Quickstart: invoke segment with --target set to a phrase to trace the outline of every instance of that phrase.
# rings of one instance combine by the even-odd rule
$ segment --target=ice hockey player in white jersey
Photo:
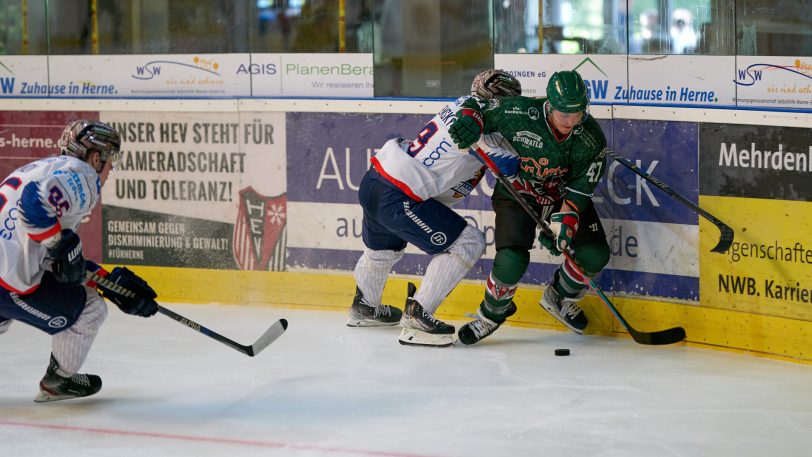
[[[120,155],[120,136],[113,128],[102,122],[77,119],[66,126],[58,142],[62,155],[31,162],[14,171],[0,183],[0,334],[5,333],[13,321],[23,322],[52,335],[52,350],[50,360],[34,401],[43,402],[93,395],[102,388],[100,376],[78,373],[86,358],[97,333],[107,315],[106,303],[95,287],[86,286],[86,262],[83,255],[81,241],[76,232],[83,218],[87,218],[99,200],[101,188]],[[157,312],[156,294],[144,280],[125,268],[118,267],[109,273],[108,279],[136,293],[136,297],[126,297],[105,289],[101,293],[126,313],[147,317]]]
[[[390,139],[371,160],[372,165],[362,179],[359,189],[359,201],[363,209],[362,239],[366,247],[355,268],[356,294],[349,312],[348,326],[358,327],[402,324],[403,329],[399,341],[405,345],[446,346],[453,344],[454,326],[436,319],[434,315],[442,301],[475,264],[485,249],[484,234],[449,207],[471,193],[483,176],[485,168],[473,151],[458,149],[447,131],[462,103],[472,96],[484,99],[522,95],[518,79],[503,71],[490,69],[477,74],[472,84],[472,95],[459,98],[446,106],[428,122],[414,140]],[[404,311],[380,303],[386,280],[392,268],[403,256],[408,242],[433,257],[427,267],[419,290],[409,282]],[[514,175],[518,167],[518,157],[507,149],[498,147],[501,137],[482,138],[481,144],[490,146],[485,150],[507,175]]]

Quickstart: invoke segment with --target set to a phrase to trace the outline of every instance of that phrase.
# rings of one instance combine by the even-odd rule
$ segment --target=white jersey
[[[418,201],[422,201],[432,198],[450,206],[470,194],[482,177],[485,169],[481,162],[467,150],[460,150],[451,138],[448,128],[454,121],[462,103],[470,97],[466,95],[447,105],[427,123],[424,128],[413,141],[394,139],[387,142],[375,156],[371,159],[377,171],[386,179],[412,198]],[[479,142],[495,144],[495,142]]]
[[[44,272],[43,265],[47,250],[43,243],[64,229],[76,230],[84,217],[88,217],[99,200],[100,182],[97,172],[83,160],[67,156],[59,156],[32,162],[14,171],[0,185],[0,286],[19,294],[31,293],[37,288]]]

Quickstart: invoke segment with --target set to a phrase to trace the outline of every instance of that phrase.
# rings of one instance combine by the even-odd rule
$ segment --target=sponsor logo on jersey
[[[232,237],[232,251],[235,261],[242,270],[283,271],[285,266],[286,234],[286,194],[270,197],[260,195],[251,186],[238,192],[240,205]]]
[[[67,171],[61,170],[54,171],[54,175],[68,175],[67,184],[74,196],[78,198],[80,208],[85,208],[87,204],[87,195],[81,178],[78,173],[72,170]]]
[[[481,180],[484,175],[484,166],[483,169],[478,170],[474,176],[470,179],[462,182],[452,187],[455,192],[453,196],[456,199],[463,198],[469,195],[478,184]]]
[[[423,166],[430,167],[434,165],[437,160],[441,158],[443,154],[447,153],[449,149],[453,148],[452,144],[447,141],[448,140],[443,139],[439,145],[432,151],[428,153],[426,157],[422,160]]]
[[[540,112],[537,108],[534,107],[530,107],[528,111],[528,117],[532,120],[537,120],[541,117],[541,113]]]
[[[543,141],[541,137],[537,134],[533,132],[529,131],[518,131],[514,136],[511,142],[512,143],[518,142],[529,148],[533,148],[540,149],[543,147]]]
[[[505,110],[504,113],[506,115],[527,115],[527,112],[518,107],[512,107],[510,108]]]

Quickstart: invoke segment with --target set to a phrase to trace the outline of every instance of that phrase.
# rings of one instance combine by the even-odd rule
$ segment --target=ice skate
[[[403,329],[399,338],[399,342],[404,345],[446,347],[453,344],[453,336],[455,332],[455,327],[438,320],[424,309],[413,297],[416,288],[412,283],[408,283],[408,295],[403,315],[400,322]]]
[[[352,327],[394,326],[400,322],[402,314],[400,309],[386,305],[379,305],[375,307],[368,305],[364,299],[363,295],[358,287],[356,287],[356,294],[349,312],[349,318],[346,325]]]
[[[497,330],[505,321],[509,317],[516,313],[517,309],[516,305],[511,301],[508,306],[503,318],[499,321],[488,318],[484,315],[481,304],[477,314],[478,318],[465,324],[461,327],[458,333],[459,341],[467,345],[473,344],[485,338]]]
[[[102,386],[102,382],[100,377],[95,375],[81,374],[75,374],[70,377],[66,377],[60,376],[56,371],[59,365],[51,354],[50,363],[46,372],[39,385],[40,391],[34,399],[35,402],[48,402],[88,396],[98,393]]]
[[[576,333],[582,334],[588,323],[588,319],[582,309],[576,303],[578,297],[572,298],[561,297],[552,285],[546,288],[539,304],[554,317]]]

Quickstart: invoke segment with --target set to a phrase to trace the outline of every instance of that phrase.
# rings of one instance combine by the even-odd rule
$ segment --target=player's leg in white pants
[[[425,310],[433,315],[443,300],[465,276],[471,269],[484,252],[486,247],[484,235],[481,231],[468,224],[447,251],[434,256],[427,267],[422,283],[414,298],[418,302],[422,305]]]
[[[107,306],[104,300],[95,289],[86,288],[87,292],[86,306],[74,324],[65,330],[54,335],[52,339],[52,353],[58,364],[57,374],[64,377],[70,377],[78,371],[84,363],[100,327],[107,317]]]
[[[366,303],[370,306],[375,307],[381,304],[383,290],[386,283],[387,278],[393,267],[404,256],[404,250],[399,251],[387,250],[373,250],[365,247],[362,255],[359,259],[354,270],[354,276],[357,286],[361,292]]]

